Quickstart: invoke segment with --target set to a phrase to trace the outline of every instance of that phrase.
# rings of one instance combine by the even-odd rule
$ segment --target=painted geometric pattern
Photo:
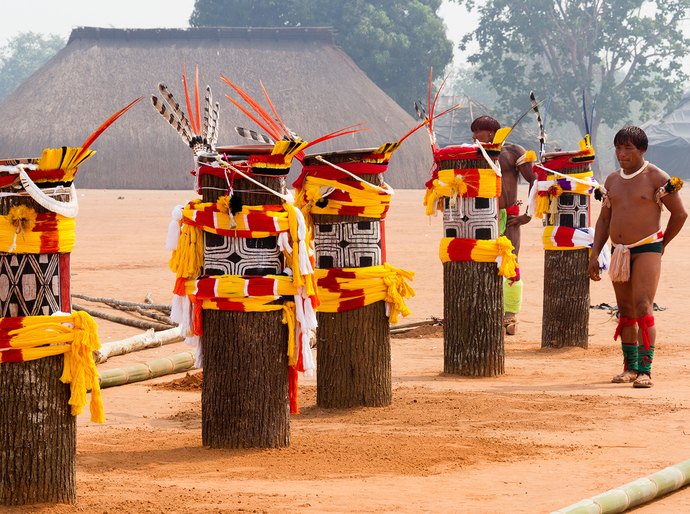
[[[381,221],[361,221],[327,224],[317,224],[315,231],[315,243],[316,267],[322,269],[360,267],[374,266],[382,264]]]
[[[576,228],[587,228],[589,225],[589,205],[590,197],[586,195],[565,193],[558,197],[557,202],[557,212],[554,217],[554,225]],[[547,225],[551,225],[548,215],[547,218]]]
[[[259,276],[273,274],[281,274],[283,270],[282,256],[277,245],[277,236],[262,238],[240,238],[220,236],[216,234],[204,233],[204,274],[211,275],[244,275]]]
[[[60,296],[60,254],[0,254],[0,316],[6,317],[48,315],[60,310],[61,301]]]
[[[455,207],[450,207],[450,198],[445,198],[444,212],[443,217],[444,237],[489,240],[498,239],[498,198],[491,198],[471,197],[469,198],[458,198]]]

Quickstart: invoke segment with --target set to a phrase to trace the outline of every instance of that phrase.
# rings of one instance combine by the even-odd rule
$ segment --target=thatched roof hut
[[[65,48],[0,103],[0,158],[39,156],[43,147],[78,146],[102,122],[117,110],[139,96],[147,97],[112,126],[92,145],[98,154],[85,165],[77,178],[77,186],[91,188],[190,189],[191,151],[150,106],[149,95],[157,93],[157,83],[164,82],[183,101],[181,71],[184,64],[193,77],[194,66],[199,65],[200,87],[209,84],[221,105],[219,145],[243,144],[247,142],[235,134],[234,125],[257,128],[223,96],[232,90],[218,78],[223,73],[257,98],[261,96],[259,82],[263,82],[285,123],[306,140],[358,122],[365,122],[368,131],[334,140],[315,147],[313,151],[327,151],[377,146],[398,139],[418,122],[372,82],[334,42],[332,29],[323,28],[204,28],[182,29],[126,29],[78,28],[73,31]],[[431,168],[431,155],[425,130],[421,130],[405,142],[393,156],[386,179],[394,188],[422,188]]]

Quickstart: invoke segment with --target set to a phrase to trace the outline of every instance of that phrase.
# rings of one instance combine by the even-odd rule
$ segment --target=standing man
[[[514,247],[514,252],[517,258],[520,248],[520,227],[531,220],[531,216],[519,213],[518,190],[519,176],[523,177],[531,188],[536,178],[532,170],[531,160],[524,148],[519,145],[507,143],[503,145],[499,157],[499,162],[502,174],[502,186],[499,202],[500,213],[499,222],[499,232],[510,240]],[[522,282],[518,268],[518,275],[513,279],[504,279],[503,285],[504,299],[504,326],[508,335],[514,335],[517,330],[517,315],[520,311],[522,300]],[[482,116],[475,119],[471,125],[473,139],[483,143],[491,143],[496,132],[500,127],[499,122],[490,116]]]
[[[633,383],[633,387],[647,388],[652,386],[651,371],[656,333],[653,314],[653,303],[660,275],[661,257],[670,241],[679,233],[688,216],[677,192],[682,185],[682,181],[669,175],[643,158],[649,144],[645,132],[637,126],[625,126],[614,137],[615,154],[621,168],[608,176],[605,182],[605,197],[597,224],[588,270],[591,280],[601,280],[597,258],[610,235],[613,246],[610,274],[618,306],[619,322],[614,335],[614,341],[620,334],[624,360],[623,372],[613,377],[613,383]],[[670,211],[670,217],[665,231],[661,232],[660,223],[662,204]]]

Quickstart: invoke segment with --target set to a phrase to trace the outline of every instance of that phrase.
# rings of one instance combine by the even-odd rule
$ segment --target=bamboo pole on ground
[[[578,502],[553,512],[551,514],[607,514],[620,513],[661,497],[690,484],[690,459],[610,490],[606,492]]]
[[[194,351],[187,351],[167,357],[159,358],[121,368],[104,370],[99,372],[99,382],[102,389],[136,382],[148,380],[170,374],[183,372],[193,368],[195,359]]]

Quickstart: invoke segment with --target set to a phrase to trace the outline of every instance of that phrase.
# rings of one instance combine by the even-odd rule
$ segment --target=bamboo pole
[[[167,330],[156,332],[152,328],[143,333],[122,340],[103,343],[100,349],[93,352],[95,362],[98,364],[106,362],[111,357],[143,350],[177,342],[183,341],[184,337],[182,336],[180,327],[175,327]]]
[[[655,499],[686,486],[690,483],[690,459],[669,467],[590,498],[578,502],[551,513],[553,514],[607,514],[620,513]]]
[[[99,382],[102,389],[151,379],[170,374],[177,373],[191,369],[194,365],[195,358],[194,351],[188,351],[182,353],[163,358],[154,359],[143,363],[136,364],[121,368],[105,370],[100,372]]]

